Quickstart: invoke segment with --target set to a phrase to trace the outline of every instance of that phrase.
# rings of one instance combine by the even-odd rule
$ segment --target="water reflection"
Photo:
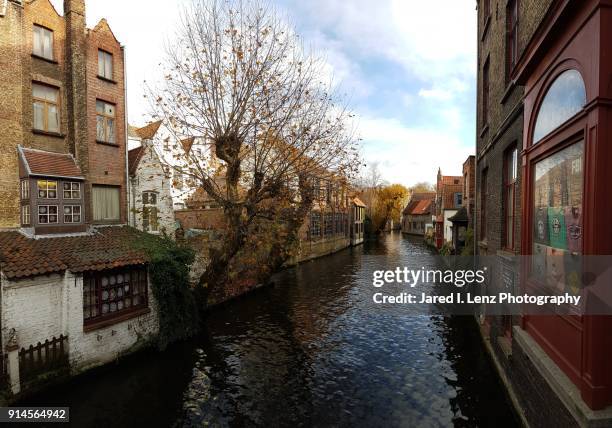
[[[74,426],[256,426],[491,426],[514,426],[518,424],[484,352],[472,320],[466,317],[449,318],[410,314],[408,306],[401,305],[382,311],[373,311],[364,301],[364,287],[371,287],[370,278],[363,274],[377,258],[370,255],[385,255],[390,265],[422,266],[433,262],[432,254],[419,240],[390,235],[383,240],[308,263],[281,273],[275,279],[276,285],[220,308],[209,315],[203,335],[192,343],[180,345],[165,353],[140,355],[119,365],[94,372],[31,399],[28,404],[70,404]]]

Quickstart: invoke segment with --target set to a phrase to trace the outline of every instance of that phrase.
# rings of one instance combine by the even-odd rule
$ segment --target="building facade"
[[[510,267],[515,255],[559,254],[570,255],[604,255],[612,253],[612,229],[606,225],[610,202],[606,189],[612,181],[612,153],[609,143],[612,90],[612,61],[607,53],[612,39],[612,9],[608,1],[510,1],[480,0],[478,4],[479,70],[477,161],[476,233],[479,253],[509,260]],[[551,313],[547,315],[491,316],[483,318],[483,333],[501,372],[524,419],[533,426],[609,426],[612,422],[612,376],[607,358],[611,350],[609,317],[599,316],[568,317]],[[515,289],[527,292],[537,286],[537,276],[518,269],[514,264]]]
[[[424,236],[428,233],[433,233],[432,213],[434,215],[436,192],[417,192],[411,194],[409,201],[402,213],[401,226],[402,233]]]
[[[452,236],[453,226],[450,220],[463,205],[463,176],[443,176],[440,168],[438,171],[436,185],[436,198],[435,205],[436,209],[435,226],[435,243],[437,248],[441,249],[445,243],[451,244],[452,240]]]
[[[154,234],[161,234],[174,238],[175,222],[172,193],[172,185],[171,174],[168,167],[164,164],[155,146],[152,142],[162,122],[155,122],[142,128],[136,129],[129,137],[131,143],[140,143],[136,147],[128,151],[128,168],[130,185],[128,190],[129,212],[129,224],[137,229]]]
[[[0,133],[4,137],[0,149],[0,294],[1,344],[9,381],[12,394],[22,393],[36,382],[51,379],[48,370],[57,369],[57,361],[71,374],[114,360],[152,339],[158,332],[156,305],[149,286],[146,255],[133,248],[139,237],[138,232],[127,226],[127,176],[124,50],[103,18],[93,29],[86,28],[85,0],[65,0],[63,17],[48,0],[0,1]],[[20,361],[31,361],[27,367],[20,366]],[[60,360],[50,359],[50,355],[61,355]]]

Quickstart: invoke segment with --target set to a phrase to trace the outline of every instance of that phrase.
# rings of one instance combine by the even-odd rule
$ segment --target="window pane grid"
[[[102,319],[112,318],[137,309],[147,307],[148,303],[147,276],[145,267],[122,269],[98,273],[88,273],[84,275],[83,294],[83,316],[85,324]]]
[[[115,106],[98,100],[96,103],[96,137],[98,141],[110,143],[115,143]]]
[[[33,128],[39,130],[49,132],[59,132],[60,124],[59,109],[58,105],[59,97],[59,89],[37,84],[32,85],[33,91]]]
[[[54,224],[58,223],[58,205],[39,205],[38,208],[38,223],[43,224]]]
[[[45,199],[57,199],[57,181],[47,180],[37,180],[38,193],[38,197]]]

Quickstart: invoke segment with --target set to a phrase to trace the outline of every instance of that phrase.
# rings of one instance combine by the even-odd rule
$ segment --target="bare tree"
[[[214,169],[208,159],[198,156],[192,150],[186,157],[183,167],[171,166],[199,186],[222,207],[227,218],[227,228],[221,247],[210,254],[210,261],[198,284],[209,291],[226,280],[231,261],[244,246],[252,231],[252,225],[258,218],[279,219],[286,222],[291,231],[287,236],[294,238],[312,204],[311,178],[316,175],[352,176],[359,164],[356,141],[353,137],[351,115],[345,107],[336,103],[331,84],[322,81],[323,61],[304,49],[295,33],[267,2],[255,0],[195,0],[183,11],[181,24],[175,39],[167,51],[165,78],[161,87],[149,90],[156,119],[163,119],[176,138],[199,137],[208,144],[219,165]],[[287,256],[277,248],[279,260]],[[220,186],[219,174],[224,177]]]

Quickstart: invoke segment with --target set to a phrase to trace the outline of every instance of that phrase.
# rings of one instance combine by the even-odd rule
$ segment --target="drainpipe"
[[[123,53],[123,67],[124,89],[124,139],[125,177],[127,201],[126,211],[126,221],[129,226],[130,206],[130,201],[132,196],[131,185],[129,178],[128,147],[128,115],[127,78],[126,63],[127,59],[126,52],[126,47],[122,44],[121,49]],[[133,222],[134,226],[135,222]]]

